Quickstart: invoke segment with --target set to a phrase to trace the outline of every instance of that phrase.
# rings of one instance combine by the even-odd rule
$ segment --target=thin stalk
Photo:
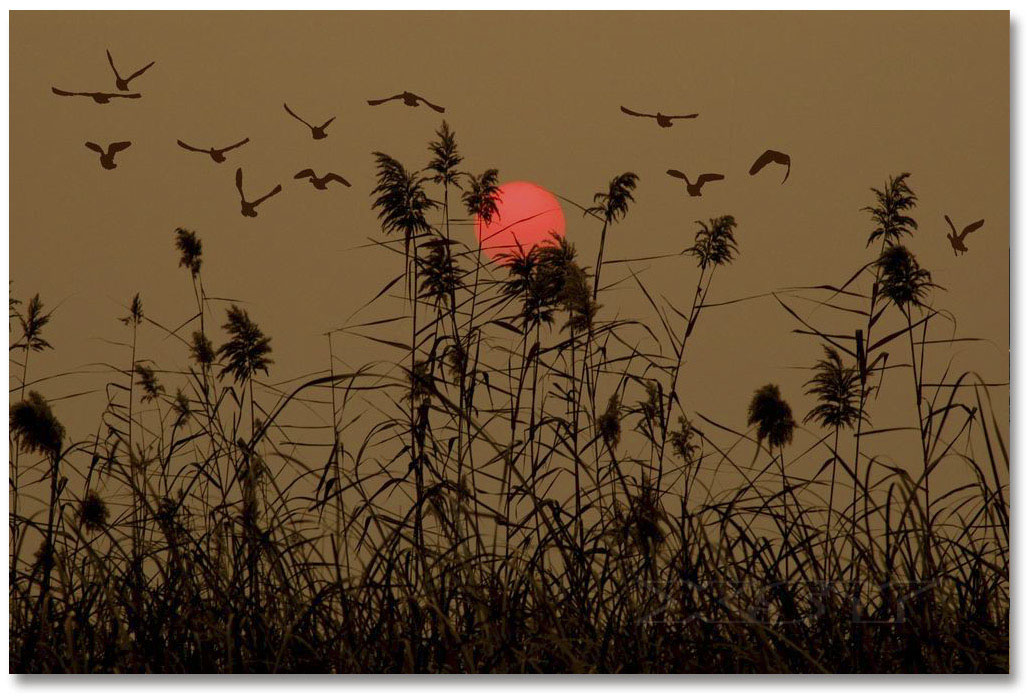
[[[575,507],[576,535],[580,549],[584,549],[584,528],[582,518],[582,511],[581,462],[578,445],[579,439],[579,412],[578,401],[580,394],[574,372],[577,340],[573,329],[571,335],[571,372],[572,378],[571,393],[572,455],[574,463]]]
[[[36,602],[32,625],[22,651],[21,662],[23,666],[27,666],[34,652],[41,630],[43,614],[47,609],[50,593],[52,570],[56,562],[55,535],[55,516],[59,491],[60,468],[61,454],[59,452],[51,454],[50,493],[44,552],[40,560],[43,566],[43,576],[41,582],[40,593]]]
[[[132,514],[132,551],[134,564],[138,564],[140,514],[144,507],[144,502],[141,498],[141,492],[139,486],[137,468],[133,462],[133,418],[134,396],[134,373],[136,362],[137,332],[138,325],[133,319],[131,359],[128,375],[129,384],[128,395],[128,415],[127,438],[130,483],[135,501]],[[140,457],[139,470],[144,466]]]
[[[870,371],[865,371],[863,366],[857,366],[861,374],[861,387],[856,430],[854,436],[853,485],[851,507],[852,524],[851,529],[851,544],[855,547],[857,527],[857,495],[860,488],[859,464],[860,460],[860,447],[865,410],[869,391],[865,384],[870,375]],[[876,309],[881,270],[876,264],[864,336],[864,348],[865,366],[873,365],[873,360],[870,355],[872,324]],[[858,571],[858,556],[855,549],[851,549],[851,583],[855,581]],[[871,533],[865,505],[864,523],[868,547],[871,548]],[[879,258],[886,247],[884,239],[879,252]],[[870,493],[865,492],[865,504]]]
[[[337,537],[341,534],[342,522],[342,500],[341,496],[342,484],[341,466],[339,459],[340,436],[338,422],[336,398],[336,384],[333,380],[329,385],[331,398],[333,441],[333,452],[332,457],[335,481],[335,489],[338,499],[335,514],[335,533]],[[330,375],[335,375],[334,368],[334,357],[332,343],[332,332],[328,332],[327,336],[329,353]]]
[[[13,450],[12,477],[11,485],[12,491],[12,515],[13,525],[11,531],[11,548],[13,552],[11,559],[10,580],[11,588],[14,588],[17,581],[17,569],[20,551],[19,541],[21,528],[19,513],[20,490],[19,475],[20,438],[15,438]],[[27,382],[27,372],[30,354],[29,342],[26,341],[23,359],[23,366],[19,396],[19,401],[24,401]]]
[[[926,575],[930,578],[934,574],[931,549],[932,535],[931,500],[929,482],[929,469],[927,435],[925,429],[925,421],[922,408],[922,379],[918,371],[917,356],[913,340],[912,316],[907,306],[901,309],[909,327],[907,332],[909,344],[911,361],[911,370],[918,421],[921,454],[922,454],[925,520],[924,558],[925,570]]]
[[[422,457],[417,447],[416,420],[413,397],[409,402],[410,451],[414,464],[416,487],[415,534],[415,543],[418,548],[423,579],[427,574],[427,561],[425,557],[425,542],[423,524],[423,499],[425,490]],[[408,294],[412,310],[411,333],[411,379],[415,380],[417,360],[418,308],[418,249],[416,239],[412,239],[413,257],[412,262],[409,266],[413,279],[413,284]]]
[[[597,298],[604,253],[605,241],[606,234],[609,222],[605,220],[601,232],[601,238],[597,258],[594,277],[594,287],[592,296],[594,303]]]
[[[537,544],[541,543],[541,528],[539,518],[539,513],[537,493],[537,480],[539,464],[536,460],[537,452],[535,447],[536,437],[536,400],[538,381],[538,374],[540,359],[540,324],[536,324],[535,342],[536,348],[533,364],[530,404],[530,418],[528,434],[528,452],[531,471],[531,487],[534,525],[536,530]]]
[[[662,431],[658,457],[657,490],[661,490],[663,471],[667,440],[667,425],[671,423],[672,412],[674,404],[677,398],[677,386],[684,358],[687,341],[691,335],[698,320],[699,315],[711,286],[716,267],[712,267],[704,285],[704,276],[707,270],[701,267],[701,274],[699,278],[687,321],[683,329],[683,333],[676,352],[676,359],[670,382],[671,391],[667,402],[667,406],[663,421],[664,427]]]
[[[832,517],[834,509],[834,496],[836,484],[836,477],[838,462],[838,447],[840,432],[840,428],[837,424],[835,427],[832,466],[830,481],[829,503],[828,507],[826,524],[824,560],[826,571],[831,559],[829,552],[829,546],[835,547],[831,544],[832,536]]]

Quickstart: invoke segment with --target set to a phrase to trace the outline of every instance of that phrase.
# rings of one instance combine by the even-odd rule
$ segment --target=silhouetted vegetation
[[[205,258],[198,233],[179,228],[170,240],[195,294],[189,321],[177,327],[146,315],[139,293],[128,305],[95,433],[68,435],[59,420],[77,401],[47,402],[61,378],[30,373],[31,355],[51,349],[42,301],[11,302],[11,501],[10,656],[12,672],[998,672],[1008,671],[1008,452],[986,381],[975,374],[952,375],[942,352],[952,350],[955,320],[932,304],[940,290],[902,241],[913,239],[916,198],[904,173],[873,194],[869,243],[882,243],[848,280],[768,293],[790,328],[810,337],[807,417],[797,424],[787,395],[776,384],[755,385],[752,401],[715,420],[679,391],[690,339],[707,312],[714,276],[728,285],[733,261],[745,253],[745,222],[727,214],[696,224],[694,245],[666,257],[697,279],[694,293],[684,299],[653,294],[635,272],[617,282],[645,311],[635,318],[605,304],[601,276],[607,232],[629,215],[640,178],[630,172],[614,176],[581,222],[600,243],[596,268],[585,267],[568,239],[509,252],[494,263],[466,243],[475,218],[495,219],[500,173],[466,174],[455,132],[445,122],[430,145],[429,165],[416,170],[379,151],[371,203],[382,225],[376,244],[395,261],[374,298],[348,325],[327,332],[329,361],[294,380],[273,379],[273,343],[246,309],[208,294],[203,281],[223,261]],[[883,382],[910,381],[916,423],[870,425]],[[892,431],[916,438],[918,459],[874,452],[875,437]],[[968,477],[946,492],[929,489],[930,474],[943,462],[957,462]],[[182,363],[164,368],[144,358],[156,340],[178,344]],[[368,344],[367,354],[334,355],[333,336]],[[832,327],[819,327],[793,306],[800,299],[814,303]],[[791,444],[804,424],[816,430],[810,451]],[[804,456],[824,463],[812,477],[799,474]]]

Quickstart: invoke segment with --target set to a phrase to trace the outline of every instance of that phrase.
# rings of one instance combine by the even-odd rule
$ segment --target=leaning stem
[[[783,528],[785,532],[785,536],[783,540],[783,544],[787,549],[789,546],[789,541],[790,523],[787,490],[788,492],[788,485],[784,460],[784,446],[780,446],[778,456],[782,486]],[[789,565],[789,557],[785,556],[784,562],[785,568],[785,580],[788,580],[790,574]]]
[[[924,488],[924,504],[925,526],[924,555],[925,573],[930,576],[933,572],[932,568],[933,564],[931,550],[932,532],[931,503],[929,481],[930,472],[927,451],[927,443],[924,418],[921,403],[922,392],[921,379],[918,372],[916,352],[913,340],[913,332],[912,317],[908,307],[903,307],[903,313],[908,325],[908,337],[911,361],[911,369],[918,419],[918,427],[922,456]]]
[[[608,226],[608,221],[605,220],[601,232],[601,238],[598,253],[594,277],[593,301],[595,302],[597,298],[604,253],[605,239]]]
[[[584,529],[582,519],[582,510],[581,477],[580,471],[581,466],[578,448],[579,428],[578,400],[579,396],[576,385],[576,381],[572,380],[572,386],[571,407],[573,411],[572,416],[572,455],[574,463],[575,509],[576,531],[580,549],[584,549]],[[576,338],[573,329],[571,335],[571,354],[572,376],[574,372],[576,346]]]
[[[514,399],[511,406],[510,429],[510,446],[502,486],[504,493],[505,543],[505,554],[509,554],[510,548],[510,512],[512,504],[513,469],[517,467],[518,459],[515,454],[515,446],[518,422],[520,417],[521,403],[521,397],[524,381],[524,376],[527,370],[527,343],[530,329],[527,322],[522,336],[521,361],[518,371],[517,385]]]
[[[824,562],[826,570],[831,561],[831,557],[829,553],[829,547],[835,545],[831,545],[832,535],[832,517],[834,509],[834,497],[836,482],[836,476],[838,461],[838,448],[840,432],[840,428],[837,424],[835,427],[832,466],[828,507],[826,524]]]
[[[537,480],[539,463],[536,462],[535,436],[536,426],[536,402],[540,356],[539,346],[540,342],[540,324],[536,324],[535,344],[536,348],[532,369],[533,368],[530,402],[530,417],[527,446],[531,471],[531,488],[534,524],[537,536],[537,543],[541,541],[541,528],[539,520],[539,512],[537,494]]]
[[[245,454],[246,462],[246,468],[244,482],[244,492],[246,513],[245,519],[248,548],[250,593],[251,601],[256,603],[257,595],[257,570],[256,527],[257,523],[256,478],[254,453],[256,446],[254,438],[256,432],[254,388],[252,375],[249,379],[249,399],[251,416],[250,420],[251,431],[248,449]]]
[[[331,399],[333,438],[333,449],[332,460],[334,464],[335,490],[338,498],[335,517],[335,535],[340,536],[342,525],[342,501],[340,493],[342,489],[341,468],[339,448],[340,444],[340,436],[337,416],[336,393],[336,386],[334,381],[329,384]],[[334,358],[332,344],[332,332],[327,333],[329,353],[329,374],[334,377]]]
[[[19,471],[20,439],[16,438],[14,444],[12,462],[11,484],[12,490],[12,518],[13,524],[11,532],[11,548],[13,552],[11,558],[10,581],[12,589],[17,581],[17,573],[18,557],[20,553],[19,542],[21,525],[19,518]],[[30,354],[29,343],[27,339],[24,350],[23,367],[19,400],[23,402],[27,383],[27,371]]]
[[[414,464],[416,491],[415,530],[415,543],[418,547],[423,577],[427,571],[427,563],[425,559],[425,545],[422,510],[424,491],[424,475],[422,468],[421,456],[417,449],[416,419],[414,401],[410,398],[409,413],[410,445],[411,458]],[[418,263],[417,240],[411,234],[408,238],[408,249],[413,248],[413,256],[409,264],[413,281],[408,290],[408,297],[412,310],[411,333],[411,380],[415,379],[417,359],[418,309]]]
[[[856,542],[857,522],[857,497],[860,486],[859,466],[860,460],[860,447],[865,410],[869,391],[866,386],[866,382],[869,377],[870,370],[865,371],[858,366],[861,371],[861,390],[854,443],[853,476],[854,477],[851,507],[852,522],[851,529],[851,544],[855,546]],[[870,355],[871,335],[878,295],[878,285],[881,273],[880,269],[876,266],[870,299],[869,308],[864,334],[864,354],[866,366],[872,365],[873,361]],[[871,536],[869,518],[867,511],[869,492],[865,492],[865,509],[864,522],[868,549],[871,549]],[[855,580],[857,575],[858,556],[853,549],[851,561],[851,580]],[[879,255],[884,251],[886,244],[883,239]]]
[[[127,439],[130,483],[136,503],[133,508],[132,519],[132,550],[134,563],[138,563],[140,514],[143,505],[136,468],[133,463],[133,445],[132,441],[133,425],[134,383],[134,374],[136,362],[137,330],[137,325],[133,319],[133,327],[131,351],[131,361],[128,376],[129,382]],[[142,468],[142,460],[138,465]]]
[[[31,627],[28,637],[22,648],[21,665],[26,666],[33,655],[41,630],[42,616],[49,598],[52,570],[56,560],[54,545],[55,535],[55,515],[59,490],[59,464],[62,456],[59,451],[51,454],[50,498],[48,510],[48,517],[45,535],[45,546],[41,561],[43,565],[43,575],[41,581],[40,593],[37,599]]]
[[[683,329],[682,338],[677,349],[675,366],[672,373],[670,385],[671,389],[663,422],[665,426],[662,430],[660,446],[658,450],[658,466],[657,487],[659,492],[662,482],[664,457],[666,448],[668,426],[671,421],[672,410],[677,397],[677,384],[684,358],[686,344],[695,326],[712,283],[715,267],[712,267],[705,285],[703,281],[706,269],[701,266],[701,275],[697,285],[688,319]]]

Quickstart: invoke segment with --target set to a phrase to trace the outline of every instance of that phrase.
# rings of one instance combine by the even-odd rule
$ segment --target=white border
[[[377,697],[447,697],[455,691],[479,694],[524,696],[530,690],[533,697],[566,694],[569,690],[624,697],[626,689],[642,689],[648,696],[716,693],[724,697],[790,697],[797,692],[825,693],[881,697],[925,693],[962,695],[985,691],[1024,692],[1024,680],[1015,675],[1018,668],[1025,665],[1026,647],[1022,639],[1024,585],[1021,581],[1019,554],[1014,554],[1011,656],[1013,678],[996,677],[760,676],[511,676],[505,677],[469,676],[383,677],[331,676],[193,676],[154,678],[126,676],[7,678],[4,693],[29,693],[43,697],[93,697],[124,689],[156,695],[190,693],[190,697],[204,697],[240,689],[255,695],[281,695],[283,689],[301,689],[305,697],[313,693],[373,694]],[[1025,345],[1026,326],[1021,315],[1028,286],[1018,280],[1020,272],[1027,270],[1024,247],[1017,243],[1021,216],[1018,201],[1028,199],[1028,183],[1020,176],[1025,166],[1018,135],[1027,121],[1022,97],[1025,75],[1024,55],[1019,45],[1027,12],[1015,8],[1011,13],[1011,301],[1012,410],[1011,453],[1017,452],[1023,432],[1026,396],[1014,387],[1021,384],[1026,366],[1014,360],[1014,348]],[[723,0],[712,6],[669,2],[634,2],[631,9],[694,10],[756,9],[879,10],[909,9],[936,10],[970,9],[965,5],[946,0],[935,2],[907,2],[899,9],[893,1],[869,0],[859,3],[813,2],[776,3]],[[624,5],[603,0],[596,2],[495,1],[486,5],[466,1],[353,3],[297,2],[289,9],[395,9],[399,10],[452,9],[622,9]],[[9,163],[9,14],[3,16],[4,103],[3,154]],[[58,2],[42,7],[32,2],[13,2],[7,9],[100,9],[133,10],[141,7],[127,2],[104,3],[101,8],[82,2]],[[8,244],[3,247],[5,276],[9,271],[9,165],[4,174],[3,223]],[[1015,543],[1024,538],[1015,458],[1012,515]],[[277,9],[273,2],[260,1],[216,3],[218,9]],[[212,9],[211,3],[180,2],[166,10]],[[1009,9],[992,3],[979,3],[971,9]],[[7,615],[7,593],[0,594],[3,614]],[[7,663],[7,635],[4,631],[2,657]],[[2,498],[2,515],[7,518],[7,496]],[[3,525],[2,544],[7,547],[7,527]]]

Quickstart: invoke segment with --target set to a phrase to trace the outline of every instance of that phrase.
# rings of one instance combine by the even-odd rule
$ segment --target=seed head
[[[202,263],[202,241],[197,237],[196,233],[179,227],[175,232],[176,238],[175,243],[177,248],[181,254],[179,264],[180,267],[187,267],[194,279],[198,276]]]
[[[781,447],[792,442],[794,431],[796,424],[793,418],[791,408],[781,396],[779,386],[768,384],[755,391],[750,403],[748,411],[748,425],[758,425],[758,441],[767,440],[769,447]]]
[[[38,452],[56,459],[60,454],[65,432],[63,426],[54,415],[49,404],[38,392],[30,391],[26,399],[13,405],[10,410],[10,433],[18,438],[22,446],[29,452]]]
[[[612,451],[617,448],[620,442],[621,433],[620,414],[620,403],[617,394],[612,394],[609,399],[607,407],[605,411],[597,417],[597,430],[601,436],[605,445]]]
[[[92,532],[97,532],[105,528],[107,524],[109,516],[109,511],[105,501],[101,498],[99,494],[91,490],[86,495],[80,502],[78,514],[80,522],[87,531]]]
[[[139,379],[137,383],[143,390],[143,394],[140,400],[144,403],[156,401],[160,395],[165,392],[164,387],[159,383],[154,369],[138,362],[135,367],[135,372]]]
[[[190,348],[190,352],[193,359],[196,363],[204,367],[210,366],[214,361],[215,357],[215,353],[212,342],[200,331],[194,331],[192,337],[192,342]]]

